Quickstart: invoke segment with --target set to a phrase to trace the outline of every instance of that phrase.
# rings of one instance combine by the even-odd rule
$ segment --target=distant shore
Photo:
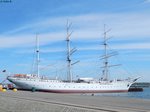
[[[130,86],[133,87],[137,87],[141,88],[150,87],[150,83],[146,82],[137,82],[132,85]]]

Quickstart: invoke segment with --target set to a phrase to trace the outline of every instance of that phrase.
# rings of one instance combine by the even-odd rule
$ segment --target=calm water
[[[135,98],[148,99],[150,100],[150,88],[144,88],[144,91],[142,92],[135,92],[121,93],[106,93],[94,94],[97,96],[113,96],[118,97],[116,96],[123,97]]]

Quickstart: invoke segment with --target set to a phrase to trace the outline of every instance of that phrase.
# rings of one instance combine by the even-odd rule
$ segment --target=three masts
[[[37,51],[36,49],[37,57],[37,74],[36,76],[32,75],[27,75],[19,76],[13,75],[15,76],[8,76],[7,79],[11,82],[15,84],[18,88],[23,89],[32,90],[33,88],[39,91],[43,91],[61,93],[91,93],[110,92],[127,92],[129,88],[137,79],[131,80],[132,79],[120,80],[108,80],[108,71],[109,67],[108,63],[108,59],[110,56],[107,51],[107,43],[108,37],[107,39],[106,33],[109,32],[105,30],[105,25],[104,28],[104,42],[103,42],[105,54],[104,55],[102,58],[104,59],[103,76],[102,78],[98,80],[91,78],[80,78],[76,81],[73,81],[71,70],[71,66],[79,61],[72,63],[71,56],[76,50],[75,48],[73,49],[71,49],[70,42],[70,37],[72,33],[72,32],[69,31],[71,26],[72,25],[67,23],[67,36],[66,40],[67,44],[67,61],[68,63],[67,68],[68,68],[67,77],[68,81],[66,81],[55,79],[56,80],[49,79],[45,79],[39,76],[39,43],[38,38],[36,35],[37,47]]]

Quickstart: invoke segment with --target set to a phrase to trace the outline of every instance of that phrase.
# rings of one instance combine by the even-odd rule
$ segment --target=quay
[[[0,112],[150,112],[150,100],[142,99],[127,98],[123,97],[98,96],[79,94],[64,94],[48,93],[40,92],[20,91],[14,92],[11,90],[9,90],[5,92],[0,92]]]

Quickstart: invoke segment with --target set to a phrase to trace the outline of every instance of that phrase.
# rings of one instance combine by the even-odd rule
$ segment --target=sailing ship
[[[40,76],[39,73],[39,47],[38,37],[37,40],[37,48],[36,52],[37,56],[37,73],[36,75],[26,74],[16,74],[12,76],[8,76],[7,79],[11,82],[15,84],[18,88],[28,90],[33,90],[49,92],[58,93],[96,93],[115,92],[128,92],[128,91],[130,87],[138,78],[133,79],[129,78],[124,80],[109,80],[108,77],[109,66],[108,60],[112,55],[107,52],[108,48],[108,42],[107,32],[104,27],[104,39],[103,44],[105,53],[104,54],[102,57],[103,61],[104,60],[103,64],[104,64],[102,73],[103,73],[102,78],[98,79],[89,78],[85,77],[86,78],[79,78],[77,81],[73,80],[71,70],[72,63],[71,56],[76,50],[75,49],[71,49],[70,40],[70,38],[71,34],[69,30],[71,26],[72,25],[67,24],[67,35],[66,39],[67,45],[67,50],[68,74],[68,79],[67,81],[56,79],[48,79]]]

